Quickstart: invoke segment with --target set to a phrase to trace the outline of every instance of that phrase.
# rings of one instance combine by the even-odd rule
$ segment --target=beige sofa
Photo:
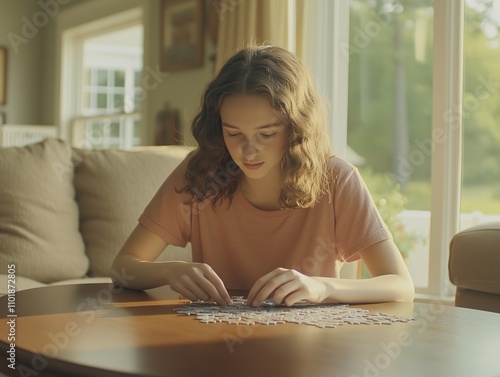
[[[74,148],[60,140],[48,139],[42,142],[19,148],[0,148],[0,295],[6,294],[8,266],[15,265],[16,289],[20,290],[54,284],[97,282],[110,282],[110,269],[113,259],[128,235],[137,223],[137,219],[162,182],[189,152],[189,148],[182,146],[142,147],[132,151],[116,150],[82,150]],[[190,260],[191,253],[189,245],[185,248],[169,247],[159,260]]]
[[[450,244],[449,273],[451,282],[457,286],[455,301],[455,306],[491,311],[500,313],[500,222],[479,225],[462,231],[455,235]]]

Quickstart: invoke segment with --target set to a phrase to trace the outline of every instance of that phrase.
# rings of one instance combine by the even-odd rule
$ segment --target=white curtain
[[[227,59],[237,51],[251,43],[268,43],[282,47],[294,52],[302,58],[302,46],[304,38],[304,23],[302,19],[304,12],[304,0],[242,0],[234,1],[227,2],[225,7],[218,10],[218,28],[217,47],[215,63],[216,73]],[[296,3],[296,20],[295,25],[289,25],[289,10]],[[290,30],[297,35],[289,39]],[[290,46],[290,41],[296,41],[294,46]]]

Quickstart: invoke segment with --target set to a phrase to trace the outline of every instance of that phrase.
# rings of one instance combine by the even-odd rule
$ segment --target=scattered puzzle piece
[[[405,323],[415,319],[399,317],[383,313],[370,313],[367,309],[353,308],[343,304],[314,305],[306,302],[300,302],[291,307],[277,305],[271,300],[266,300],[262,306],[256,308],[245,305],[246,301],[243,296],[232,296],[233,302],[227,306],[220,306],[212,302],[197,301],[175,309],[178,314],[193,315],[202,323],[214,323],[223,322],[236,325],[252,325],[256,324],[271,325],[290,323],[311,325],[321,328],[335,328],[346,324],[357,325],[363,324],[389,325],[393,323]]]

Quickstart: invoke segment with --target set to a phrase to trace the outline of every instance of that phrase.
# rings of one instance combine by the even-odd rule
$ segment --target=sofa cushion
[[[107,277],[84,277],[82,278],[57,281],[50,284],[50,286],[59,285],[78,284],[88,284],[101,283],[112,284],[111,278]],[[29,289],[49,286],[48,284],[44,284],[34,280],[20,276],[16,276],[16,287],[15,285],[16,292]],[[8,275],[0,274],[0,296],[8,295]]]
[[[191,149],[187,146],[164,146],[162,147],[143,147],[133,151],[117,150],[93,150],[90,154],[88,151],[74,150],[81,161],[75,167],[75,189],[80,212],[80,228],[86,247],[86,252],[90,259],[90,265],[89,276],[109,276],[113,260],[128,236],[138,223],[137,219],[165,179],[184,158]],[[191,258],[190,250],[170,246],[167,253],[163,253],[158,260],[187,260]]]
[[[52,283],[50,286],[61,285],[88,284],[113,284],[111,278],[109,277],[83,277],[85,278],[76,279],[64,280]]]
[[[16,292],[18,291],[46,286],[47,285],[26,277],[20,276],[16,274],[16,283],[15,288]],[[0,274],[0,296],[8,295],[8,287],[9,289],[8,280],[8,274]]]
[[[56,281],[83,277],[87,272],[89,261],[85,254],[83,241],[79,231],[77,206],[73,184],[73,169],[70,146],[59,140],[49,139],[42,142],[22,147],[0,148],[0,260],[0,273],[7,273],[7,264],[16,265],[16,276],[29,278],[42,283],[50,283]]]

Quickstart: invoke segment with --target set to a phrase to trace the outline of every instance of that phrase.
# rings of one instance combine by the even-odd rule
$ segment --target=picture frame
[[[0,45],[0,105],[4,105],[6,103],[7,85],[7,48],[5,47],[1,47]]]
[[[195,68],[203,66],[204,54],[204,15],[205,9],[204,0],[162,0],[161,8],[160,65],[160,70],[164,72],[169,72]]]

